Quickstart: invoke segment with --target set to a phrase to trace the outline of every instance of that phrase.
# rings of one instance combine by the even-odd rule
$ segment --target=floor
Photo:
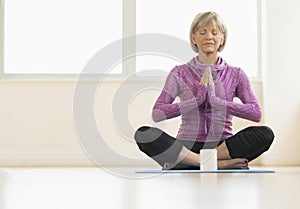
[[[275,173],[256,174],[252,173],[231,173],[209,174],[190,173],[162,174],[135,174],[136,168],[25,168],[0,168],[0,209],[98,209],[102,208],[109,209],[156,209],[160,208],[185,209],[193,208],[202,209],[295,209],[300,208],[300,167],[267,168],[274,169]]]

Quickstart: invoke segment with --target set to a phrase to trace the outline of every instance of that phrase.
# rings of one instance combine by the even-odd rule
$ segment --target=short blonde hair
[[[198,49],[198,47],[193,43],[192,36],[194,34],[201,28],[210,23],[215,23],[218,28],[223,35],[224,39],[223,44],[218,48],[218,52],[221,52],[224,48],[226,43],[227,35],[227,29],[225,24],[221,17],[215,12],[213,11],[208,11],[210,12],[200,13],[194,18],[194,20],[191,25],[190,30],[190,43],[192,48],[195,52],[199,52]]]

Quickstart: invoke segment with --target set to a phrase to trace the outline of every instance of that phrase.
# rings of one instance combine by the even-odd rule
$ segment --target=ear
[[[224,41],[224,35],[222,33],[220,44],[223,45]]]
[[[192,32],[191,37],[194,45],[195,44],[196,44],[195,38],[195,34],[193,33]]]

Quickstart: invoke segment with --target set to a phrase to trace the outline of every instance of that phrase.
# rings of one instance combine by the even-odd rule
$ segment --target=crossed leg
[[[233,159],[230,157],[228,149],[225,143],[220,144],[216,149],[218,154],[218,169],[248,169],[248,160],[245,158],[235,158]],[[174,162],[170,162],[164,163],[163,168],[164,169],[182,169],[192,167],[190,166],[199,167],[200,165],[200,159],[199,154],[193,152],[184,147],[184,145],[176,161]]]
[[[216,147],[218,154],[218,169],[248,169],[248,160],[249,162],[259,156],[264,152],[268,150],[272,143],[274,138],[274,134],[271,129],[265,126],[253,126],[245,129],[232,136]],[[193,167],[199,168],[200,164],[199,154],[189,150],[174,138],[159,129],[144,126],[144,127],[139,128],[135,134],[135,139],[141,151],[142,151],[159,163],[164,169],[181,169]]]

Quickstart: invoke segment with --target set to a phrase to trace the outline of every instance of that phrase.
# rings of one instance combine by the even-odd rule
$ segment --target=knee
[[[159,135],[161,135],[162,131],[156,128],[147,126],[143,126],[139,128],[138,128],[135,133],[134,136],[135,141],[139,144],[143,143],[147,143],[151,142],[157,138],[158,138]]]
[[[151,128],[147,126],[141,126],[143,127],[139,127],[136,131],[134,135],[134,138],[137,143],[142,142],[141,139],[142,139],[145,132]]]
[[[161,131],[157,128],[147,126],[143,126],[139,128],[138,128],[135,133],[134,136],[135,141],[138,143],[147,143],[152,141],[158,137],[161,133],[163,131]]]
[[[274,133],[271,128],[270,128],[266,126],[261,126],[260,129],[261,130],[263,135],[263,139],[265,140],[266,145],[266,149],[270,149],[269,148],[273,142],[275,137]]]
[[[138,128],[135,133],[135,137],[134,135],[135,138],[139,136],[137,135],[140,133],[142,133],[150,129],[150,127],[148,126],[142,126]]]

